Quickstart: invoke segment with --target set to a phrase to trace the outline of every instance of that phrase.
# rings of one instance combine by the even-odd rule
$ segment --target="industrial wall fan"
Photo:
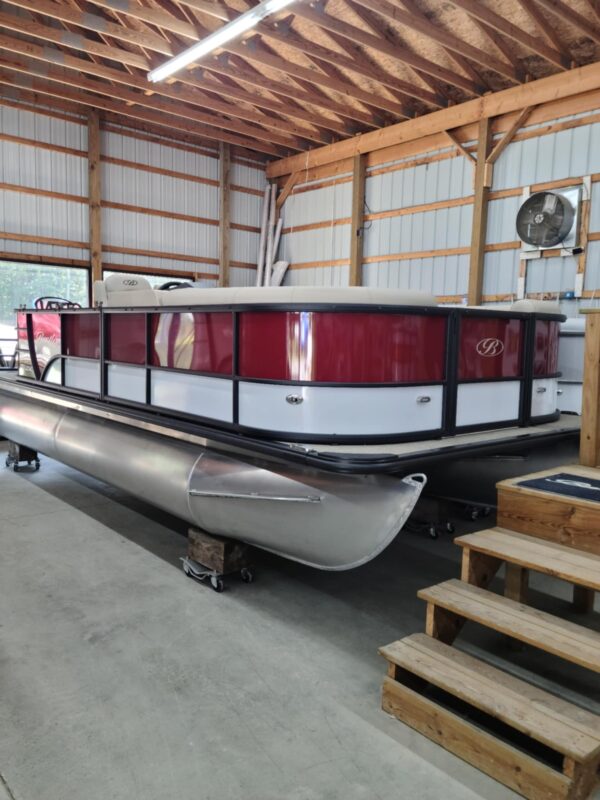
[[[523,244],[523,250],[531,252],[549,248],[573,249],[578,245],[579,211],[581,195],[581,187],[560,191],[542,191],[531,194],[522,204],[517,215],[516,224],[518,234]]]

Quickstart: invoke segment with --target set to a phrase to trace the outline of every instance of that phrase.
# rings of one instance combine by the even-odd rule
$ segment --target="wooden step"
[[[497,527],[456,538],[454,542],[463,548],[461,580],[485,588],[499,569],[502,563],[506,563],[505,580],[505,596],[520,602],[526,602],[529,574],[530,569],[573,583],[573,599],[575,610],[585,613],[594,610],[595,591],[600,590],[600,555],[578,550],[524,534]]]
[[[500,527],[531,535],[567,546],[600,555],[600,502],[567,496],[518,485],[521,481],[550,476],[558,472],[570,473],[584,479],[600,479],[600,470],[578,465],[568,465],[563,467],[556,468],[502,481],[497,484],[498,498],[497,522]]]
[[[454,639],[464,620],[471,620],[552,654],[596,672],[600,672],[600,634],[570,622],[459,580],[450,580],[418,592],[418,596],[427,602],[427,633],[449,644]]]
[[[600,718],[578,707],[423,634],[415,634],[379,650],[390,665],[383,689],[383,708],[462,758],[531,800],[586,797],[596,783],[600,756]],[[487,731],[424,695],[431,684],[466,703],[466,711],[477,709],[533,740],[547,746],[560,755],[560,771]]]

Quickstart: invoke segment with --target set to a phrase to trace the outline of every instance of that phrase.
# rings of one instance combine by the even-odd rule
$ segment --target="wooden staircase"
[[[600,590],[600,503],[519,486],[523,480],[544,476],[557,469],[499,483],[498,488],[498,527],[457,538],[456,543],[462,547],[461,580],[449,580],[417,593],[427,603],[426,634],[415,634],[380,649],[389,666],[383,687],[383,709],[522,795],[533,800],[581,800],[589,796],[600,779],[600,716],[464,653],[452,646],[466,621],[490,628],[520,643],[536,648],[599,674],[600,670],[600,633],[526,605],[529,574],[532,570],[572,583],[577,611],[592,612],[595,592]],[[503,564],[505,568],[504,596],[489,591],[488,586]],[[599,480],[600,471],[571,465],[559,470]]]

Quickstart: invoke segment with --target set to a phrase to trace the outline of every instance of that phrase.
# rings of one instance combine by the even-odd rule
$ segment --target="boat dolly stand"
[[[23,464],[26,463],[28,467],[32,467],[37,472],[40,467],[40,460],[37,451],[25,446],[10,441],[5,461],[5,466],[10,469],[11,465],[15,473],[23,469]]]
[[[181,558],[184,573],[189,577],[199,582],[208,581],[215,592],[222,592],[225,587],[224,577],[238,573],[244,583],[250,583],[255,579],[250,558],[251,548],[242,542],[217,536],[195,528],[190,528],[188,532],[188,551],[187,556]]]

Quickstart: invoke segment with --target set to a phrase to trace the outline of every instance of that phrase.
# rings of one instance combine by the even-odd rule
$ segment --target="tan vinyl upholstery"
[[[333,288],[321,287],[261,287],[217,288],[185,288],[169,291],[153,290],[146,279],[119,274],[111,276],[104,281],[94,283],[94,301],[110,307],[155,306],[189,306],[251,304],[324,304],[328,305],[343,304],[417,306],[437,306],[436,298],[424,292],[358,287]]]

